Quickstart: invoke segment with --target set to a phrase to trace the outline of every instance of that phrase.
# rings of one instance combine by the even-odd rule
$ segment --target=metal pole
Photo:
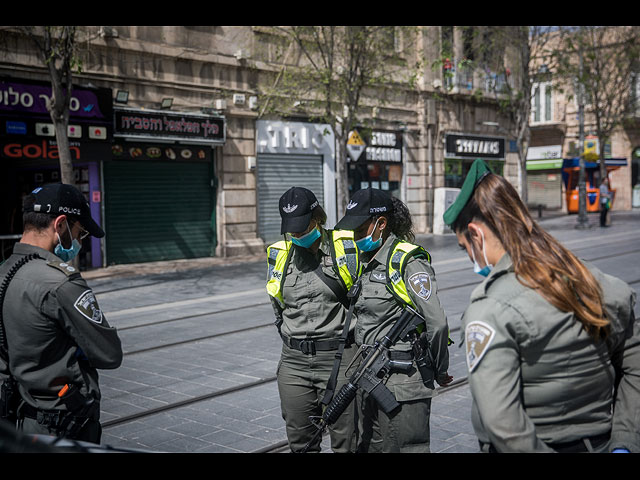
[[[579,68],[578,91],[578,109],[579,123],[579,175],[578,182],[579,204],[579,210],[576,228],[581,229],[588,228],[588,221],[586,209],[586,178],[584,152],[584,100],[582,79],[583,73],[583,65],[582,48],[580,48],[579,55]]]

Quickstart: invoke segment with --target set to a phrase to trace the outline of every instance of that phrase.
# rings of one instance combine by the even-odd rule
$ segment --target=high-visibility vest
[[[331,236],[330,249],[334,269],[346,293],[356,281],[360,273],[361,268],[358,251],[353,235],[353,231],[339,230],[334,230],[326,232]],[[267,292],[272,297],[284,308],[282,286],[291,254],[292,241],[281,240],[267,247],[267,261],[268,265],[267,280]]]
[[[408,293],[406,285],[404,281],[404,274],[407,262],[412,257],[416,255],[421,255],[425,257],[430,264],[431,262],[431,256],[423,247],[406,242],[399,239],[396,239],[390,250],[387,260],[386,281],[386,288],[402,306],[408,305],[415,309],[415,305]],[[448,343],[450,346],[454,343],[449,334]]]
[[[403,305],[408,305],[414,308],[416,307],[408,294],[406,285],[403,277],[407,262],[412,257],[419,254],[423,255],[430,264],[431,256],[423,247],[406,242],[399,239],[396,239],[390,250],[387,260],[386,283],[388,291]]]

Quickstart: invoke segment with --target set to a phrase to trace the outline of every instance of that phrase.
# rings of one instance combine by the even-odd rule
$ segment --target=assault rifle
[[[347,371],[359,357],[364,357],[359,366],[349,379],[327,406],[322,415],[309,417],[312,424],[318,429],[314,436],[298,453],[306,453],[310,447],[323,433],[326,428],[336,422],[340,416],[354,399],[358,388],[362,388],[376,400],[382,410],[388,414],[398,408],[399,404],[393,394],[383,382],[383,378],[389,373],[401,372],[409,373],[413,366],[413,361],[399,361],[391,360],[389,352],[391,347],[401,340],[411,342],[413,354],[418,370],[424,379],[429,378],[427,370],[432,365],[426,333],[422,333],[426,320],[410,306],[405,306],[404,311],[388,333],[373,345],[363,345],[358,353],[347,367]]]

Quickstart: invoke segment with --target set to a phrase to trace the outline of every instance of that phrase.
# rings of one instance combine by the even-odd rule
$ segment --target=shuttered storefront
[[[107,265],[204,257],[213,255],[215,247],[215,193],[213,178],[213,164],[211,160],[202,162],[152,161],[148,160],[114,160],[103,163],[105,220],[106,236],[105,242],[106,260]]]
[[[324,207],[323,156],[279,155],[262,154],[257,157],[258,199],[258,234],[267,245],[282,238],[280,231],[281,219],[278,206],[279,200],[283,193],[293,186],[305,187],[314,192],[320,204]]]
[[[527,171],[528,204],[534,206],[541,205],[548,209],[559,209],[562,205],[562,176],[559,171],[549,172],[545,172]]]

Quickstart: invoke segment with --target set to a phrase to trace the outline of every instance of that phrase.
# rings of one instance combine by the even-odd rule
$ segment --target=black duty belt
[[[590,450],[587,444],[589,444],[593,450],[597,450],[610,440],[610,432],[590,437],[587,437],[568,442],[556,443],[547,443],[545,444],[558,453],[588,453]],[[480,442],[481,450],[485,450],[489,453],[497,453],[497,451],[493,445]],[[488,449],[482,448],[488,446]]]
[[[340,343],[340,339],[317,340],[309,339],[304,339],[302,340],[289,337],[281,333],[281,336],[284,344],[291,348],[298,350],[305,354],[313,355],[317,351],[328,351],[337,350]],[[353,342],[353,333],[350,333],[345,344],[346,347],[350,346]]]
[[[610,432],[607,433],[575,440],[570,442],[558,443],[547,443],[548,446],[557,452],[562,453],[582,453],[590,451],[588,444],[595,450],[596,450],[610,440]]]
[[[34,407],[24,402],[19,409],[19,416],[36,420],[40,423],[51,423],[55,424],[60,422],[65,416],[74,414],[66,410],[45,410]],[[77,418],[85,418],[83,417],[79,417],[75,415],[73,416]]]

